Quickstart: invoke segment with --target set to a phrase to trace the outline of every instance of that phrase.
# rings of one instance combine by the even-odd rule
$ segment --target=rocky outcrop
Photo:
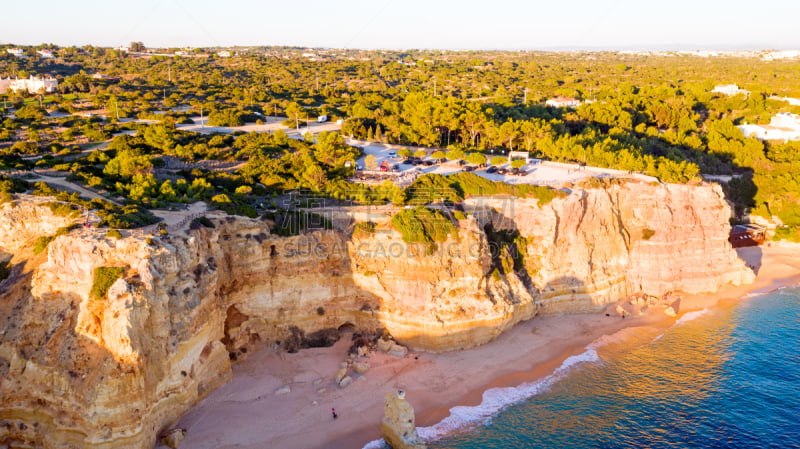
[[[0,249],[13,253],[30,244],[39,237],[56,234],[58,229],[71,224],[75,221],[75,217],[67,215],[57,215],[47,206],[48,200],[43,198],[24,195],[22,199],[4,204],[0,204]]]
[[[517,233],[526,239],[525,267],[534,284],[540,289],[539,299],[544,313],[590,311],[637,292],[658,296],[669,291],[678,290],[690,293],[712,292],[729,283],[738,284],[753,282],[754,274],[737,256],[727,241],[730,231],[729,220],[731,211],[720,187],[716,184],[686,185],[629,182],[588,190],[576,189],[566,198],[555,200],[541,208],[535,200],[512,198],[470,198],[466,203],[483,224]]]
[[[516,323],[540,313],[594,310],[621,297],[638,292],[659,296],[669,290],[712,291],[729,282],[748,282],[753,276],[727,242],[729,209],[719,187],[631,184],[575,191],[542,207],[533,199],[473,198],[465,203],[469,217],[455,221],[458,231],[436,246],[405,244],[400,234],[383,224],[372,233],[351,235],[342,231],[319,231],[292,237],[271,236],[266,221],[209,214],[214,226],[148,240],[137,238],[110,239],[102,232],[83,229],[56,238],[48,247],[46,260],[33,263],[15,259],[21,274],[3,283],[0,300],[0,444],[54,448],[152,448],[157,436],[198,400],[230,378],[232,362],[265,345],[280,345],[289,350],[329,344],[337,338],[339,326],[388,333],[402,345],[433,351],[461,349],[488,342]],[[0,250],[23,255],[38,233],[51,234],[66,223],[41,206],[23,204],[0,207],[0,223],[7,223]],[[97,267],[122,267],[123,273],[101,300],[90,295]],[[403,347],[386,339],[399,355],[406,354]]]
[[[415,415],[413,407],[407,402],[403,390],[396,393],[387,394],[385,398],[384,417],[381,424],[381,433],[384,439],[392,449],[425,449],[426,447],[421,441],[417,433],[415,422]]]

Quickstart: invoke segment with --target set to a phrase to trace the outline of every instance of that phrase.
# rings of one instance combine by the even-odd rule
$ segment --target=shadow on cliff
[[[34,447],[49,447],[55,441],[77,447],[87,444],[88,434],[97,430],[83,412],[93,407],[91,395],[96,385],[119,374],[124,367],[115,362],[113,355],[100,344],[78,333],[76,329],[81,298],[73,293],[58,292],[34,298],[31,293],[33,270],[25,271],[25,261],[12,267],[13,275],[3,285],[0,295],[0,332],[3,336],[2,344],[13,351],[13,361],[0,356],[0,375],[3,393],[0,397],[0,415],[19,416],[19,424],[3,428],[6,441],[25,442]],[[60,422],[74,422],[67,433]],[[78,405],[74,408],[64,407],[66,403]]]
[[[762,265],[763,251],[760,246],[750,246],[748,247],[743,247],[735,249],[739,258],[745,262],[746,266],[752,270],[757,276]]]
[[[562,276],[549,280],[540,290],[539,300],[543,313],[568,313],[599,312],[608,304],[602,302],[594,295],[590,288],[583,280],[573,276]]]

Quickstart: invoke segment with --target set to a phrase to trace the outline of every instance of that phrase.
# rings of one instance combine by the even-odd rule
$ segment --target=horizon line
[[[706,45],[678,44],[626,45],[591,46],[573,45],[562,45],[519,47],[422,47],[364,47],[286,44],[266,44],[203,45],[168,45],[144,46],[148,49],[181,48],[249,48],[266,47],[341,50],[374,51],[444,51],[465,52],[474,51],[497,52],[505,51],[520,52],[612,52],[635,51],[665,52],[762,52],[800,51],[800,44],[793,46],[773,46],[761,44],[749,44],[714,46]],[[10,42],[0,42],[0,46],[17,46],[21,47],[52,46],[62,48],[75,47],[79,48],[87,46],[102,48],[117,48],[126,46],[126,44],[115,45],[73,44],[60,44],[44,42],[36,44],[21,44]]]

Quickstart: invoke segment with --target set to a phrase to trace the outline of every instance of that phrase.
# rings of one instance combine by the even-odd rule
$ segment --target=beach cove
[[[629,315],[625,320],[615,313],[616,304],[599,313],[538,316],[516,326],[492,342],[470,350],[435,354],[412,352],[402,359],[378,352],[369,357],[370,370],[345,389],[339,389],[332,379],[352,342],[345,337],[330,348],[307,349],[295,354],[287,354],[271,349],[261,350],[234,366],[233,380],[212,393],[182,417],[175,427],[187,428],[185,446],[196,448],[258,448],[265,447],[298,448],[344,448],[361,447],[379,438],[384,394],[403,388],[417,413],[417,424],[423,437],[432,437],[479,424],[485,417],[477,410],[490,410],[503,406],[501,398],[489,398],[486,407],[473,409],[464,416],[455,416],[443,422],[451,413],[451,407],[480,405],[488,389],[516,386],[548,378],[571,357],[567,364],[578,363],[592,343],[626,328],[648,327],[667,328],[677,321],[665,315],[661,307],[651,307],[644,315]],[[795,244],[773,244],[769,246],[738,249],[739,256],[756,269],[757,277],[753,284],[738,287],[728,286],[714,294],[700,295],[677,294],[681,298],[677,319],[687,313],[712,307],[717,303],[735,301],[748,294],[800,283],[800,252]],[[329,413],[333,406],[340,415],[335,422]]]

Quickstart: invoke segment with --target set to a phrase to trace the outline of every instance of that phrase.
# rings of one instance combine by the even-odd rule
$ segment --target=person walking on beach
[[[336,412],[335,408],[332,408],[331,410],[332,416],[334,420],[338,418],[338,414]]]

